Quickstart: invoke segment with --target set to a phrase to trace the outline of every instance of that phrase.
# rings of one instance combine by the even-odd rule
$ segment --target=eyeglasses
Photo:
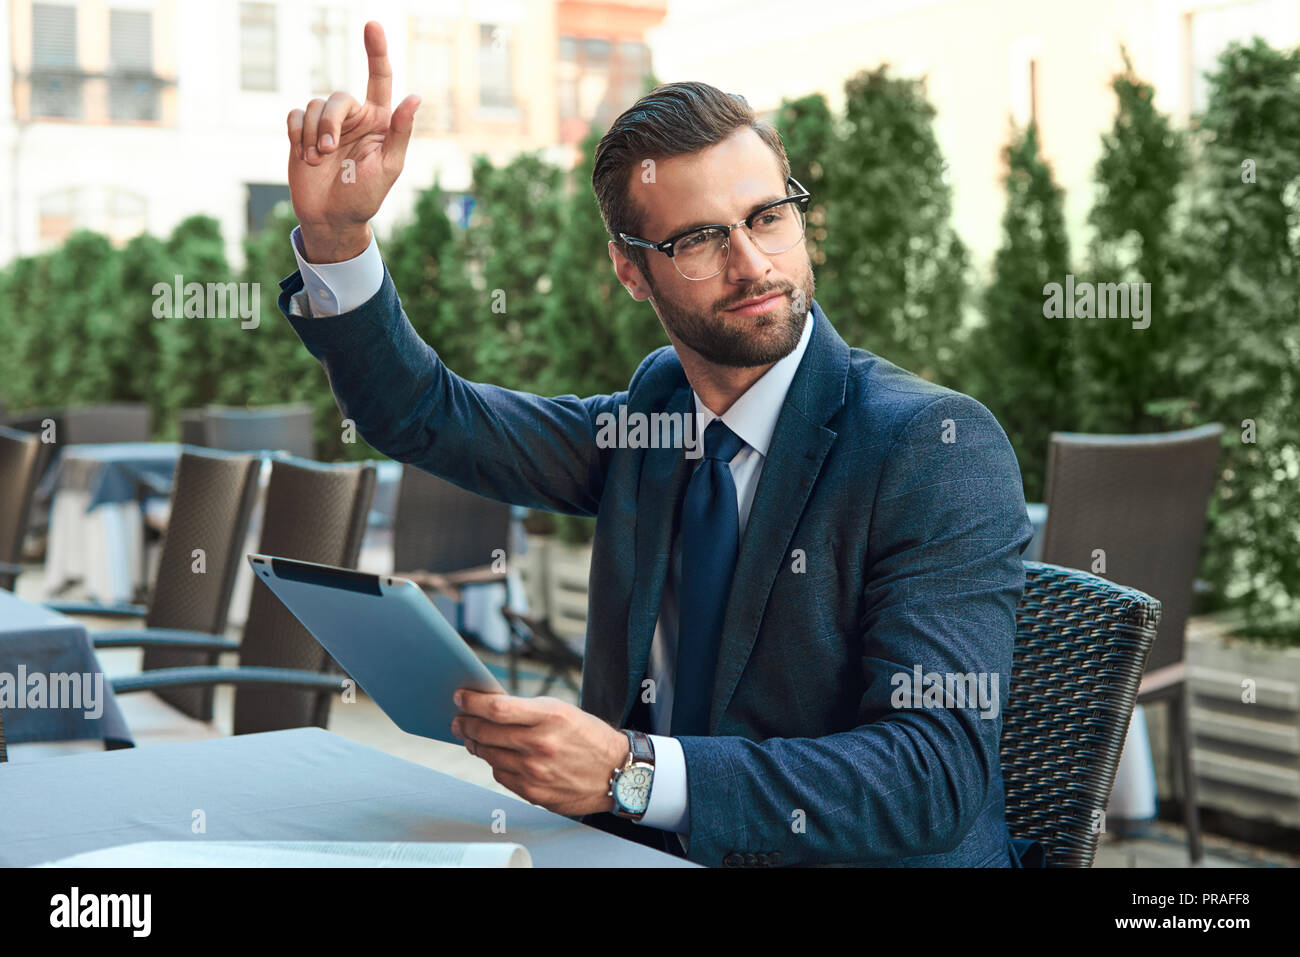
[[[697,227],[657,243],[618,232],[620,240],[630,245],[655,250],[669,257],[681,275],[688,280],[702,280],[714,277],[725,268],[729,255],[731,230],[744,226],[755,245],[763,253],[771,255],[787,251],[803,240],[810,193],[792,177],[787,177],[787,189],[796,190],[793,194],[760,207],[743,220],[733,224],[715,224]]]

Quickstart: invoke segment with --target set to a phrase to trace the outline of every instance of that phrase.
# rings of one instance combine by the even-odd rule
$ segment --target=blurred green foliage
[[[1276,51],[1258,40],[1226,49],[1211,80],[1209,101],[1196,133],[1200,152],[1172,273],[1175,316],[1182,340],[1174,353],[1175,371],[1194,420],[1221,422],[1226,430],[1222,471],[1211,511],[1203,569],[1208,579],[1221,585],[1223,598],[1246,613],[1251,629],[1300,641],[1300,51]],[[1248,441],[1247,420],[1254,424],[1254,441]]]

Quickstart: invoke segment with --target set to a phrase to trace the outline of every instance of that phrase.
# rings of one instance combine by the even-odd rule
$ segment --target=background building
[[[520,151],[541,150],[549,160],[569,164],[589,121],[609,118],[641,94],[649,65],[642,33],[665,13],[663,0],[616,3],[537,0],[374,0],[365,4],[306,0],[182,2],[178,0],[79,0],[75,2],[10,1],[0,27],[0,46],[8,60],[0,80],[0,262],[57,246],[73,229],[91,228],[121,243],[143,230],[162,236],[187,215],[202,212],[219,218],[232,263],[242,262],[241,241],[279,200],[287,199],[284,119],[289,110],[339,88],[363,96],[367,71],[361,32],[370,18],[384,23],[395,76],[394,102],[412,91],[423,96],[404,174],[377,220],[381,233],[410,206],[415,193],[439,178],[451,196],[469,186],[472,156],[482,153],[499,164]]]

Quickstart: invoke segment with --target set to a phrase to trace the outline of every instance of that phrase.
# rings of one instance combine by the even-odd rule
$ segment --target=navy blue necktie
[[[737,560],[739,537],[737,490],[728,464],[745,443],[718,418],[704,432],[704,456],[688,483],[683,504],[680,529],[681,580],[671,735],[707,735],[714,679],[726,605]]]

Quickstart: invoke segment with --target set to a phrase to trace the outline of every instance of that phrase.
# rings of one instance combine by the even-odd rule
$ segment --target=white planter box
[[[578,653],[584,652],[588,607],[588,590],[593,548],[589,545],[575,545],[552,540],[548,547],[547,588],[548,600],[548,616],[552,630]]]
[[[1197,619],[1188,629],[1187,659],[1191,699],[1190,721],[1193,735],[1193,759],[1198,777],[1198,804],[1248,818],[1300,829],[1300,649],[1267,645],[1231,636],[1233,620],[1226,617]],[[1167,769],[1167,715],[1164,708],[1147,708],[1161,796],[1172,795]]]
[[[520,567],[531,616],[548,620],[552,630],[578,653],[584,652],[587,617],[588,590],[592,551],[591,545],[573,545],[556,540],[553,536],[531,535],[527,535],[527,550],[520,558]]]

